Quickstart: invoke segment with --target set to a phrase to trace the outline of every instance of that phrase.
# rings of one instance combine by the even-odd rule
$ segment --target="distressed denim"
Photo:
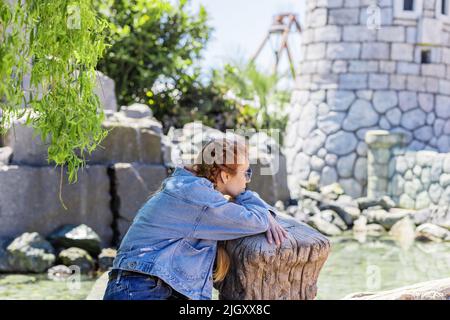
[[[113,264],[114,269],[127,270],[157,276],[179,293],[196,300],[210,300],[212,296],[213,280],[212,276],[218,241],[230,240],[266,232],[269,227],[269,213],[276,216],[276,209],[262,200],[256,192],[248,190],[241,192],[232,203],[224,198],[223,194],[214,189],[212,182],[205,178],[199,177],[181,167],[176,167],[174,172],[162,182],[161,190],[156,193],[140,208],[122,241]]]

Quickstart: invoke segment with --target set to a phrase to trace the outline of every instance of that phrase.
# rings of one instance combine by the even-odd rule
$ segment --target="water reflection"
[[[450,277],[450,243],[422,243],[416,241],[407,245],[388,237],[378,238],[369,238],[364,241],[349,235],[348,236],[331,238],[332,244],[332,251],[321,272],[318,283],[318,292],[317,299],[341,299],[346,295],[354,292],[387,290],[424,281]]]

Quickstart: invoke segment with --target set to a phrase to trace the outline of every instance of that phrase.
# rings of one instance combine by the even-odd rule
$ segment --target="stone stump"
[[[225,247],[231,259],[231,265],[229,273],[223,281],[214,285],[219,291],[219,300],[310,300],[315,298],[317,293],[317,282],[320,271],[328,256],[330,249],[330,242],[326,237],[311,227],[288,216],[279,214],[276,219],[288,231],[289,235],[278,249],[274,243],[269,245],[264,234],[227,241]]]

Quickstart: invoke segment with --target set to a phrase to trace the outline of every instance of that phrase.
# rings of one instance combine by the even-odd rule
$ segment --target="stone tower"
[[[302,57],[292,102],[286,138],[286,154],[290,188],[296,196],[299,181],[318,176],[321,186],[338,181],[349,195],[356,197],[365,195],[367,183],[367,146],[364,141],[367,130],[381,129],[393,132],[404,132],[407,136],[407,148],[413,150],[431,150],[442,152],[450,152],[450,0],[307,0],[302,40]]]

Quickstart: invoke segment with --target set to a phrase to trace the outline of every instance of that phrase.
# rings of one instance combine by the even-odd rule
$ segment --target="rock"
[[[377,223],[383,226],[385,229],[390,230],[395,223],[400,220],[409,215],[411,214],[407,212],[404,212],[390,213],[383,209],[374,209],[376,210],[370,209],[372,210],[366,210],[362,212],[367,216],[367,218],[369,223]]]
[[[99,71],[96,71],[96,76],[97,82],[96,86],[94,90],[95,94],[99,97],[101,105],[103,106],[104,110],[117,111],[117,102],[115,94],[115,84],[113,80]]]
[[[341,234],[342,232],[340,228],[330,222],[328,222],[319,216],[318,217],[317,215],[310,218],[307,223],[322,233],[329,236],[336,236]]]
[[[415,109],[407,111],[402,114],[401,123],[401,125],[405,128],[409,130],[412,130],[420,127],[424,125],[426,120],[426,116],[425,112],[418,108]]]
[[[93,271],[95,266],[94,261],[87,251],[80,248],[71,247],[60,252],[58,258],[64,265],[69,266],[78,266],[81,273],[89,273]]]
[[[348,213],[345,209],[345,208],[341,207],[337,202],[333,201],[324,201],[319,205],[319,209],[322,210],[331,210],[335,212],[345,223],[348,227],[352,227],[353,225],[353,219],[352,215]]]
[[[394,91],[376,91],[374,94],[373,101],[374,107],[376,111],[380,113],[384,113],[388,110],[396,106],[398,102],[397,93]]]
[[[274,206],[277,210],[281,211],[285,211],[285,207],[283,201],[280,200],[276,201],[276,202]]]
[[[285,209],[287,210],[285,210],[287,214],[293,217],[294,217],[296,213],[299,208],[298,209],[298,205],[290,205]]]
[[[367,218],[364,216],[360,216],[359,218],[354,221],[353,228],[353,232],[366,232],[367,230]]]
[[[253,158],[252,154],[250,157],[251,167],[253,171],[253,175],[248,187],[250,189],[258,193],[262,199],[263,199],[268,203],[273,205],[278,200],[285,202],[289,201],[290,197],[289,189],[287,183],[287,175],[286,160],[285,156],[281,153],[278,155],[271,155],[259,153],[257,158]]]
[[[425,209],[418,210],[418,211],[413,213],[413,218],[415,225],[419,225],[428,222],[431,217],[431,212],[430,208],[423,208]]]
[[[344,297],[344,300],[450,300],[450,277],[445,279],[442,279],[424,282],[391,290],[379,292],[369,292],[353,293]]]
[[[147,105],[138,103],[135,103],[129,106],[122,106],[120,112],[125,116],[129,118],[138,119],[140,119],[148,117],[153,117],[153,114],[151,109]]]
[[[72,269],[64,265],[56,265],[47,270],[47,276],[50,280],[59,281],[64,281],[73,274]]]
[[[151,164],[163,164],[163,159],[161,137],[159,123],[155,121],[146,119],[121,118],[120,115],[104,121],[102,125],[105,129],[109,130],[107,137],[103,140],[100,147],[93,151],[91,155],[85,156],[89,164],[101,164],[128,163],[137,162]]]
[[[78,225],[66,225],[61,227],[57,229],[48,236],[48,240],[56,247],[60,247],[65,248],[75,247],[83,249],[87,251],[91,254],[95,256],[99,254],[101,250],[101,242],[99,237],[97,233],[92,229],[88,226],[84,224]]]
[[[12,158],[13,154],[13,149],[10,147],[0,147],[0,167],[3,163],[3,165],[8,165],[10,162]]]
[[[434,241],[438,242],[445,241],[450,241],[450,231],[442,227],[429,223],[424,223],[426,224],[419,225],[416,229],[416,239],[422,241]]]
[[[388,233],[404,248],[409,248],[414,241],[415,237],[415,230],[416,226],[409,216],[406,217],[396,222],[392,227]]]
[[[37,280],[35,277],[26,275],[7,275],[1,278],[0,279],[0,287],[5,286],[11,286],[25,284],[35,283]]]
[[[157,191],[160,187],[162,182],[168,175],[167,169],[161,165],[151,165],[135,163],[119,163],[112,166],[113,170],[115,185],[115,192],[121,205],[117,208],[118,219],[116,221],[117,224],[118,238],[113,240],[120,242],[122,238],[126,233],[138,211],[145,203],[149,199],[150,195]],[[114,242],[114,245],[119,244]]]
[[[348,206],[342,206],[342,209],[350,215],[353,221],[359,218],[361,214],[361,212],[358,207]]]
[[[388,210],[392,208],[396,205],[394,201],[389,197],[387,196],[382,196],[384,197],[376,198],[361,197],[355,200],[357,201],[360,210],[364,210],[368,208],[377,206],[381,206],[383,209]]]
[[[110,269],[117,254],[117,250],[116,250],[112,248],[107,248],[102,250],[102,251],[98,257],[98,263],[100,272],[101,271],[106,271]]]
[[[331,153],[338,155],[344,155],[348,154],[354,150],[355,150],[358,141],[354,134],[346,131],[341,130],[329,136],[326,141],[325,148]]]
[[[351,154],[339,158],[337,162],[337,169],[338,173],[341,178],[348,178],[352,176],[356,158],[356,153],[351,153]]]
[[[378,123],[379,117],[378,113],[374,110],[371,103],[365,100],[357,99],[351,106],[347,116],[343,123],[343,129],[348,131],[352,131],[356,130],[360,128],[369,127],[374,125]]]
[[[40,273],[45,271],[53,265],[55,261],[54,249],[50,243],[43,238],[38,233],[34,232],[32,233],[25,233],[15,239],[8,245],[7,250],[9,254],[11,268],[16,272],[25,272]]]
[[[11,148],[13,151],[13,156],[11,160],[13,164],[42,165],[48,165],[47,156],[48,155],[46,143],[44,143],[39,135],[33,137],[34,133],[34,129],[25,125],[25,119],[19,119],[14,121],[13,122],[13,127],[6,132],[3,141],[4,146]]]
[[[430,219],[429,217],[429,222],[450,230],[450,206],[434,206],[431,208]]]
[[[320,187],[320,192],[327,197],[331,199],[335,200],[340,196],[344,194],[344,191],[342,187],[339,183],[333,183],[328,185]]]
[[[330,221],[340,229],[340,230],[344,231],[348,229],[348,226],[342,218],[335,212],[331,210],[330,210],[332,213],[332,221]]]

